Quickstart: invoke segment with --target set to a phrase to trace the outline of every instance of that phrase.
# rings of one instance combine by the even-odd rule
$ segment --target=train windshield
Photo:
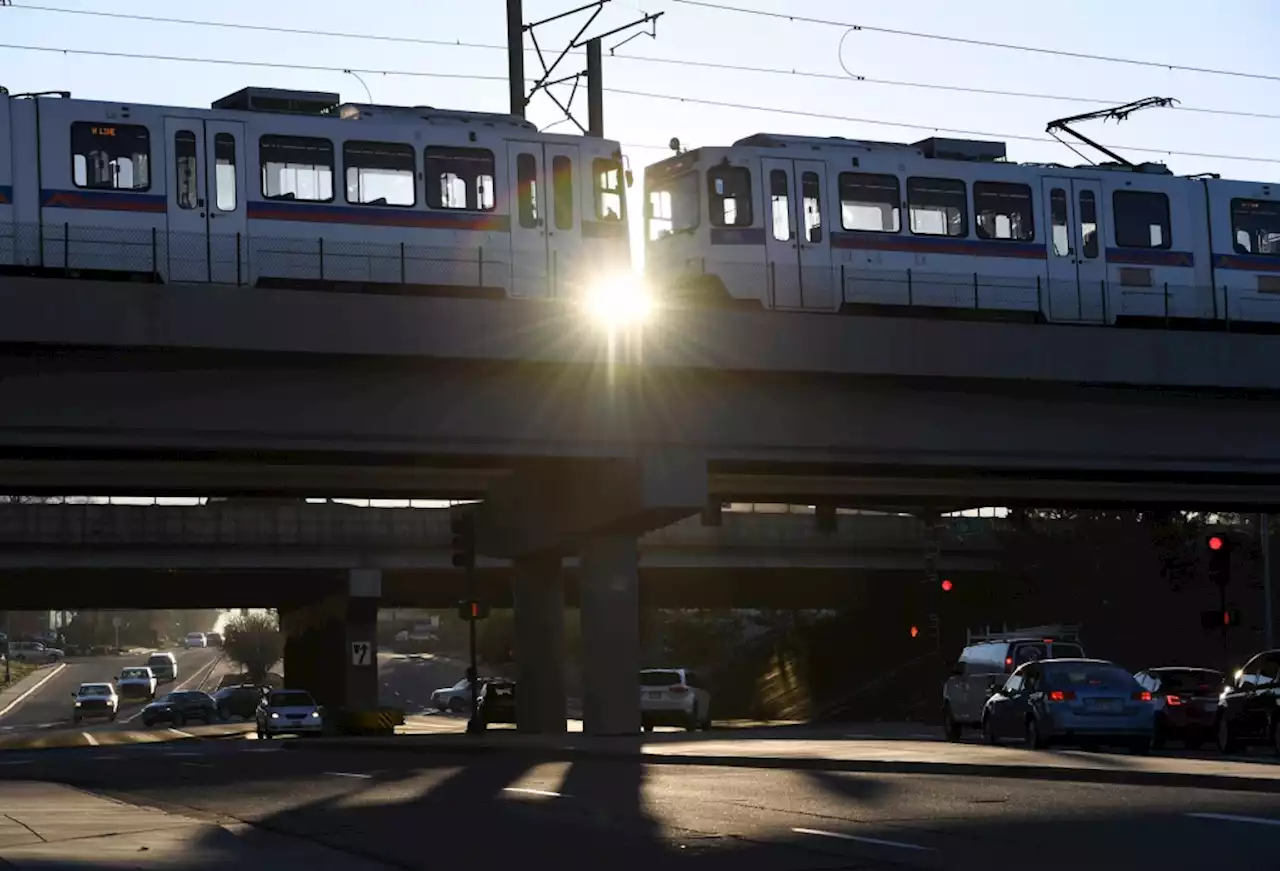
[[[699,224],[699,201],[698,172],[691,171],[674,177],[659,180],[651,183],[647,195],[648,237],[651,242],[679,233],[693,231]]]

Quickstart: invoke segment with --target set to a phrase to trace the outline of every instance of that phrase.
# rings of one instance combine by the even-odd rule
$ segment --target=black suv
[[[1217,747],[1225,753],[1234,752],[1244,746],[1258,744],[1271,744],[1280,754],[1280,655],[1280,649],[1258,653],[1234,674],[1218,700],[1216,716]]]
[[[514,681],[502,679],[491,679],[482,685],[478,703],[478,720],[485,725],[492,723],[507,723],[514,724],[516,720],[516,687]]]
[[[216,704],[217,713],[221,719],[228,719],[233,715],[247,720],[254,717],[257,708],[263,697],[269,690],[265,688],[250,684],[228,686],[221,688],[213,694],[213,699]]]
[[[159,723],[168,723],[174,726],[182,726],[189,720],[195,719],[210,724],[217,720],[217,707],[213,698],[206,693],[198,691],[181,691],[169,694],[144,707],[141,712],[141,719],[144,727],[150,728]]]

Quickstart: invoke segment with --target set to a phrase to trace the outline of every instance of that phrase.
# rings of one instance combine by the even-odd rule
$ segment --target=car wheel
[[[1132,755],[1141,756],[1146,756],[1150,754],[1153,742],[1149,739],[1140,739],[1130,743],[1129,748]]]
[[[143,719],[142,722],[143,727],[149,729],[154,726],[154,722],[149,719]]]
[[[1028,749],[1033,750],[1043,750],[1046,746],[1046,742],[1041,733],[1038,723],[1034,717],[1031,717],[1027,720],[1025,732],[1025,742]]]
[[[695,731],[700,723],[700,719],[698,715],[698,709],[696,703],[686,723],[686,731]]]
[[[703,721],[702,726],[702,731],[710,731],[713,727],[712,721],[709,717]]]
[[[1191,738],[1187,738],[1185,742],[1186,748],[1191,751],[1197,751],[1201,749],[1204,742],[1202,738],[1198,737]]]
[[[109,722],[116,722],[117,720],[118,712],[112,712],[109,716]]]
[[[642,723],[642,731],[646,733],[650,733],[654,731],[654,725],[651,723]]]
[[[72,721],[73,724],[78,724],[82,721],[79,715],[74,715]]]
[[[448,702],[448,711],[455,714],[459,714],[463,713],[465,707],[463,702],[460,698],[454,697]]]
[[[1233,735],[1228,721],[1225,715],[1219,717],[1216,732],[1216,739],[1217,745],[1220,751],[1225,754],[1230,754],[1238,752],[1240,748],[1239,743]]]
[[[959,741],[961,737],[961,725],[954,718],[948,704],[943,711],[943,719],[944,733],[947,740],[952,742]]]
[[[172,724],[174,728],[179,728],[185,725],[186,720],[184,715],[180,713],[173,714]]]
[[[231,717],[231,713],[229,709],[223,705],[218,708],[218,715],[221,720],[229,720]]]
[[[1157,719],[1155,726],[1154,734],[1151,744],[1156,749],[1162,749],[1166,746],[1168,738],[1167,733],[1167,729],[1163,720]]]
[[[984,743],[994,746],[998,743],[996,734],[990,716],[984,714],[982,721],[982,734]]]

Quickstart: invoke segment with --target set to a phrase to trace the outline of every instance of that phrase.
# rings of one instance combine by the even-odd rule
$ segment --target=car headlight
[[[640,275],[629,272],[608,277],[597,281],[588,288],[584,301],[588,317],[600,326],[611,329],[642,325],[651,318],[655,306],[651,292]]]
[[[272,719],[279,719],[279,714],[273,711],[270,715],[271,720]]]
[[[310,715],[312,718],[319,719],[321,714],[317,711],[313,711]]]
[[[81,707],[81,702],[77,700],[73,705],[77,708]]]

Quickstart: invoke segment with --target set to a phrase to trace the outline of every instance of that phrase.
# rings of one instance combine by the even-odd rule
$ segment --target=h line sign
[[[371,643],[367,641],[357,641],[351,643],[351,660],[353,665],[358,666],[368,666],[372,664],[373,658],[373,647]]]

